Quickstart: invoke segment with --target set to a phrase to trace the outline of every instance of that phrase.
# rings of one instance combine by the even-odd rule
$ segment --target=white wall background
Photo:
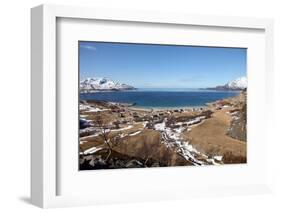
[[[129,9],[152,10],[166,12],[182,12],[194,14],[207,14],[256,17],[267,17],[275,19],[275,70],[276,98],[275,109],[281,109],[281,89],[281,64],[279,59],[281,55],[281,17],[279,1],[275,0],[204,0],[171,0],[167,1],[161,0],[141,0],[137,1],[123,0],[82,0],[78,1],[70,0],[43,1],[35,0],[10,0],[1,2],[0,13],[0,24],[1,28],[0,37],[0,72],[1,76],[0,83],[1,102],[0,107],[1,158],[0,191],[0,212],[7,212],[17,211],[26,212],[36,212],[41,210],[29,204],[30,152],[30,114],[29,109],[30,103],[30,8],[43,3],[68,4],[72,5],[105,7]],[[278,137],[278,130],[275,135],[276,139],[273,144],[272,154],[274,161],[271,168],[274,172],[274,193],[269,195],[217,198],[206,198],[181,201],[116,205],[48,210],[46,211],[58,212],[67,210],[69,212],[85,211],[98,212],[173,212],[177,211],[192,212],[251,212],[255,211],[268,212],[276,212],[281,210],[281,169],[279,163],[280,159],[281,141]],[[281,130],[279,119],[281,119],[280,113],[276,110],[275,124],[277,129]]]

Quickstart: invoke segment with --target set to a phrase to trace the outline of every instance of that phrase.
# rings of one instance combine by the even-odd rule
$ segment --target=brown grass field
[[[205,154],[210,155],[219,155],[223,156],[228,153],[228,154],[232,153],[232,155],[237,156],[241,156],[242,158],[246,158],[247,151],[246,148],[246,142],[241,141],[234,139],[230,137],[226,134],[231,122],[231,117],[226,113],[226,109],[214,112],[211,118],[207,119],[201,124],[193,128],[190,132],[186,132],[185,135],[186,139],[199,151]]]
[[[244,137],[238,137],[246,132],[246,117],[242,109],[246,109],[246,93],[241,93],[240,95],[208,104],[205,108],[193,110],[189,109],[180,111],[172,110],[161,110],[157,112],[130,107],[105,105],[106,103],[99,104],[91,101],[90,106],[104,109],[109,108],[107,111],[94,112],[80,111],[80,113],[98,129],[97,124],[98,117],[102,117],[103,121],[107,126],[110,129],[107,136],[112,150],[108,156],[107,146],[103,135],[92,132],[88,136],[80,137],[80,154],[94,147],[103,149],[92,154],[80,155],[81,158],[98,157],[106,158],[110,156],[108,166],[114,169],[114,161],[120,163],[120,159],[125,165],[129,161],[137,160],[141,163],[143,167],[168,166],[176,166],[195,165],[193,160],[185,157],[178,151],[182,149],[183,144],[175,144],[167,147],[167,143],[175,143],[178,139],[192,147],[190,153],[205,165],[218,164],[247,163],[247,144]],[[155,129],[155,124],[163,122],[165,119],[166,126],[176,132],[178,123],[183,123],[201,116],[206,115],[202,121],[186,126],[184,130],[180,132],[178,138],[171,142],[171,139],[163,138],[163,132]],[[149,120],[141,121],[135,121],[135,114],[137,113],[139,117],[147,116]],[[162,116],[162,120],[153,123],[155,113]],[[236,111],[239,114],[234,125],[233,123]],[[177,125],[168,125],[169,121],[173,120]],[[114,107],[121,111],[122,113],[113,110],[108,107]],[[115,121],[120,121],[119,127],[114,126]],[[152,122],[152,127],[147,127],[146,124]],[[217,160],[218,155],[223,160]],[[122,119],[127,121],[121,124]],[[231,134],[228,133],[231,129]]]

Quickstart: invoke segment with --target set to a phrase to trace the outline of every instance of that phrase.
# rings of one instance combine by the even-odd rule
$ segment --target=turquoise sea
[[[212,90],[192,89],[172,89],[169,88],[165,89],[142,89],[127,91],[111,91],[91,93],[80,93],[80,100],[100,100],[114,102],[135,104],[136,107],[155,108],[194,107],[199,106],[203,106],[207,103],[226,98],[235,96],[240,93],[237,91],[216,91]]]

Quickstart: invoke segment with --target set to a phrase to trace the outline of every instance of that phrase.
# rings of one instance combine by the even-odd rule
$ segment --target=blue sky
[[[138,88],[200,88],[221,85],[242,76],[246,76],[246,64],[247,50],[243,48],[217,48],[188,46],[137,44],[90,42],[79,42],[80,76],[81,80],[88,77],[106,77],[118,82],[128,84]]]

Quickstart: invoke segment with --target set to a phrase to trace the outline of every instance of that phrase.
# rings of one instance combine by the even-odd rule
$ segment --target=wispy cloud
[[[96,51],[97,49],[95,46],[91,45],[82,44],[81,43],[80,48],[84,48],[84,49]]]

